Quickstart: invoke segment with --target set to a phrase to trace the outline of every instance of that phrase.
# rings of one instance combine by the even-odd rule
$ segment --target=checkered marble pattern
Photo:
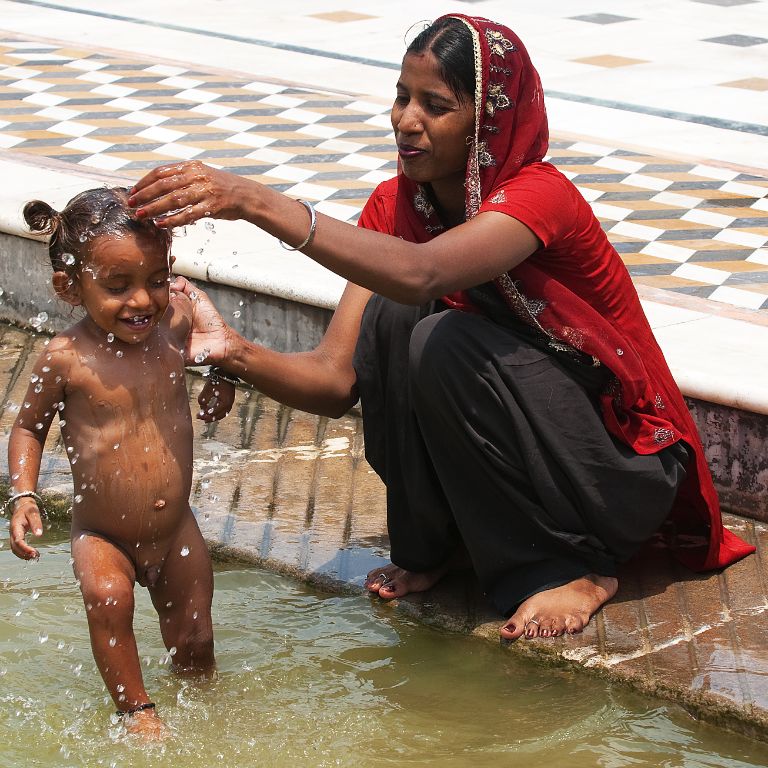
[[[323,91],[225,73],[143,62],[119,55],[0,35],[0,149],[45,157],[134,178],[162,162],[194,158],[258,180],[281,191],[318,202],[318,210],[343,220],[355,221],[372,188],[395,173],[396,161],[388,114],[389,105],[346,93]],[[654,157],[619,147],[565,140],[552,136],[549,159],[576,184],[593,207],[636,282],[754,309],[768,309],[768,178],[714,166]]]

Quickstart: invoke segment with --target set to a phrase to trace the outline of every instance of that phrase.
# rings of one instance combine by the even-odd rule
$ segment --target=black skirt
[[[605,369],[562,358],[546,350],[521,329],[485,316],[445,309],[439,301],[420,307],[402,305],[374,295],[365,310],[354,360],[362,406],[367,460],[386,485],[388,526],[393,564],[418,573],[435,569],[450,560],[463,544],[484,590],[503,613],[511,613],[526,597],[591,573],[614,576],[617,563],[630,558],[666,519],[685,472],[688,454],[682,442],[650,456],[639,455],[606,432],[596,402],[609,374]]]

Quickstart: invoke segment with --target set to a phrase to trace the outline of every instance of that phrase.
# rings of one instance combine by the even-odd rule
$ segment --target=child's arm
[[[54,363],[56,357],[55,350],[48,349],[36,362],[28,389],[10,435],[8,446],[8,463],[11,480],[11,496],[25,492],[36,492],[43,449],[50,426],[59,404],[63,402],[65,378]],[[42,524],[36,496],[22,496],[11,503],[10,543],[13,553],[20,558],[29,560],[39,557],[39,552],[25,541],[25,535],[31,531],[36,537],[42,535]]]

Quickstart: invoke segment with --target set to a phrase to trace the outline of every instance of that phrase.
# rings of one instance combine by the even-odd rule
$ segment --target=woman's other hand
[[[185,294],[190,300],[192,305],[192,328],[187,340],[185,352],[185,365],[220,364],[226,359],[229,346],[231,330],[226,324],[206,293],[182,276],[176,276],[170,287],[172,291]]]
[[[136,209],[137,218],[152,218],[160,227],[171,228],[191,224],[204,217],[235,220],[240,217],[240,203],[246,198],[242,191],[238,192],[245,182],[240,176],[223,171],[214,169],[198,161],[190,161],[159,166],[142,177],[130,191],[129,205]]]
[[[235,386],[227,381],[220,380],[215,384],[210,381],[206,382],[198,397],[198,403],[201,408],[196,417],[206,423],[222,420],[230,411],[234,403],[236,391]]]

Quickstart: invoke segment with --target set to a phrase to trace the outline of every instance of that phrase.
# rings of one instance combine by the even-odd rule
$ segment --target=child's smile
[[[157,241],[138,235],[117,237],[103,236],[93,241],[73,289],[79,304],[85,308],[90,319],[103,331],[131,345],[144,340],[163,317],[169,302],[169,262],[165,248]]]

